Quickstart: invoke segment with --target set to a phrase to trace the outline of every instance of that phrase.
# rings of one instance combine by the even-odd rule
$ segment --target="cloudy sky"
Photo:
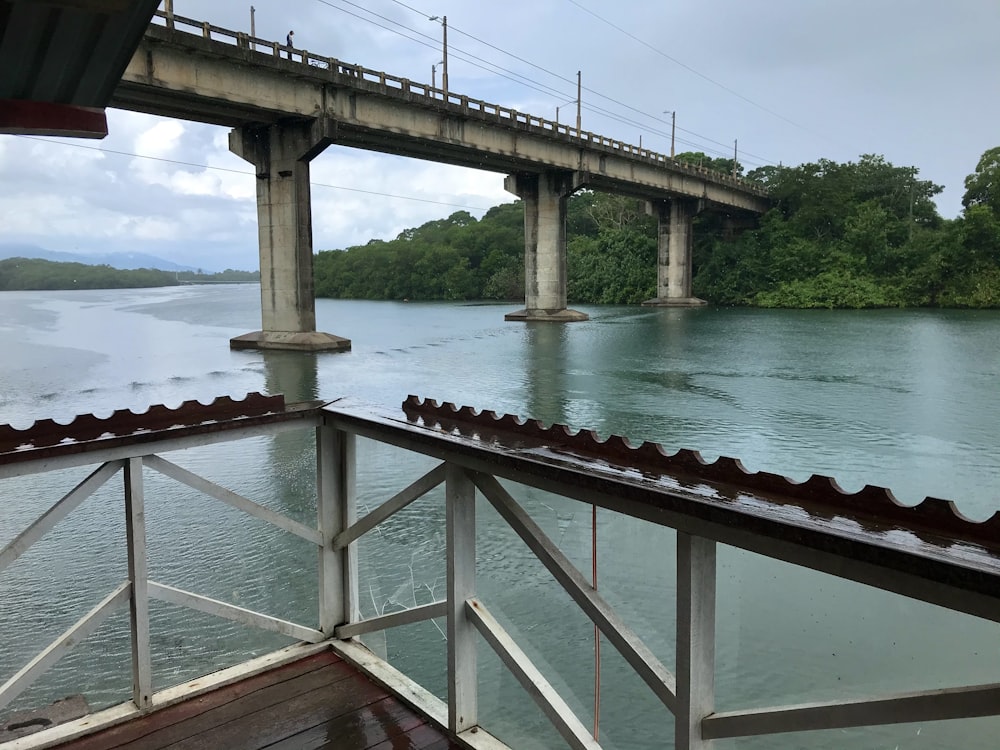
[[[536,115],[574,122],[577,74],[582,71],[583,129],[669,153],[670,111],[676,111],[678,149],[729,157],[737,140],[740,160],[749,169],[766,164],[794,165],[823,158],[846,162],[866,153],[880,154],[898,166],[916,166],[923,177],[945,186],[937,207],[948,219],[960,214],[964,180],[985,150],[1000,145],[1000,44],[1000,3],[995,0],[671,0],[618,0],[614,3],[577,0],[254,0],[257,36],[281,41],[294,28],[297,47],[427,83],[441,57],[441,25],[429,16],[448,16],[449,89]],[[228,152],[226,129],[109,109],[109,136],[102,141],[42,139],[0,135],[0,243],[26,243],[68,252],[144,252],[197,268],[258,268],[253,176],[249,165]],[[404,229],[465,209],[478,217],[491,206],[514,199],[502,191],[503,176],[332,146],[312,163],[314,249],[334,249],[396,236]],[[250,3],[239,0],[175,0],[175,13],[231,29],[249,31]]]

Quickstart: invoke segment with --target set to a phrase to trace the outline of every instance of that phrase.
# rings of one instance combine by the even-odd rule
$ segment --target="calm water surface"
[[[741,459],[746,466],[804,479],[813,473],[833,476],[849,491],[870,483],[888,487],[910,505],[929,495],[953,499],[967,516],[986,519],[1000,504],[1000,313],[955,311],[812,312],[581,307],[592,320],[568,325],[505,323],[502,315],[514,306],[317,301],[318,328],[353,340],[351,353],[315,355],[229,351],[228,337],[259,328],[259,289],[242,286],[0,294],[0,421],[23,427],[48,416],[67,423],[73,416],[250,392],[284,393],[288,401],[349,395],[393,406],[412,394],[611,433]],[[997,626],[731,549],[721,549],[719,566],[717,702],[720,709],[997,681],[1000,675]],[[161,581],[310,625],[316,618],[315,552],[281,533],[146,473],[151,577]],[[0,682],[8,677],[126,577],[120,488],[103,489],[0,577]],[[486,506],[479,506],[478,575],[481,597],[589,724],[593,711],[593,631],[549,576]],[[602,512],[598,517],[601,590],[668,666],[673,665],[673,532]],[[443,507],[439,493],[417,502],[362,543],[362,604],[367,614],[432,601],[443,593]],[[292,433],[169,456],[172,460],[306,523],[315,519],[312,436]],[[151,618],[157,688],[283,645],[287,641],[154,603]],[[23,708],[82,690],[96,707],[127,698],[129,659],[126,616],[115,616],[16,703]],[[1000,721],[976,720],[792,735],[718,744],[722,748],[994,748]],[[601,740],[609,748],[661,748],[673,722],[607,645],[602,649]],[[559,747],[559,740],[490,653],[481,649],[481,700],[484,723],[518,747]],[[440,623],[423,623],[391,632],[369,644],[443,696],[445,652]],[[0,483],[0,546],[88,473],[85,469]],[[590,566],[590,509],[520,487],[517,494],[544,528],[583,569]],[[414,479],[431,462],[363,441],[359,482],[361,503],[374,506]]]

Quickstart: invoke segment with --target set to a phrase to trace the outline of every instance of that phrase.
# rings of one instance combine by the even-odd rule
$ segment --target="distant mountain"
[[[107,265],[117,269],[128,270],[147,268],[171,271],[196,271],[193,267],[181,265],[158,257],[140,253],[125,253],[87,254],[53,251],[35,245],[7,243],[0,243],[0,260],[15,257],[33,258],[59,262],[74,262],[89,265]]]

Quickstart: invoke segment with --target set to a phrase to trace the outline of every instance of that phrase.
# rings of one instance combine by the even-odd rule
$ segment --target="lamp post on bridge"
[[[446,102],[448,98],[448,82],[447,29],[447,16],[438,17],[437,15],[429,17],[429,20],[434,21],[440,20],[443,34],[442,40],[442,59],[441,63],[442,69],[442,88]]]
[[[581,130],[581,93],[582,89],[581,80],[581,71],[578,71],[577,78],[577,96],[576,101],[577,105],[576,120],[576,125],[577,135],[580,136]]]
[[[665,114],[669,113],[671,116],[671,139],[670,156],[672,160],[675,156],[675,135],[676,111],[666,111],[662,112]]]
[[[432,89],[436,89],[436,70],[438,65],[443,65],[443,60],[431,65],[432,69]]]
[[[559,113],[561,108],[569,104],[575,103],[577,102],[576,98],[568,101],[564,102],[556,107],[556,113],[555,120],[556,124],[559,124]]]

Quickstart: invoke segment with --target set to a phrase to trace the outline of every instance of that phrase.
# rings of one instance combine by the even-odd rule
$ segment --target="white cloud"
[[[136,137],[133,146],[137,154],[154,157],[169,157],[175,154],[185,131],[185,125],[180,120],[160,120]]]
[[[432,13],[449,16],[451,90],[551,118],[560,104],[564,123],[576,115],[565,102],[575,96],[576,71],[582,71],[584,128],[663,151],[669,150],[669,127],[662,110],[677,109],[678,147],[728,154],[735,138],[750,167],[764,160],[793,164],[825,158],[848,161],[863,153],[880,153],[896,164],[918,166],[923,176],[948,186],[939,203],[945,216],[958,214],[964,179],[983,151],[1000,143],[994,124],[1000,120],[1000,99],[988,96],[1000,58],[993,36],[1000,23],[1000,5],[980,2],[932,3],[927,0],[845,0],[834,7],[794,0],[708,0],[692,5],[624,0],[612,11],[589,0],[580,3],[625,30],[616,30],[574,4],[511,1],[499,4],[436,0]],[[208,268],[210,258],[234,267],[256,267],[256,182],[251,165],[228,152],[228,129],[109,109],[109,136],[103,141],[33,140],[0,135],[0,216],[6,240],[26,240],[55,249],[134,249],[141,242],[169,259],[193,259]],[[312,162],[314,247],[334,248],[394,237],[401,231],[464,209],[478,217],[486,207],[515,200],[502,189],[502,176],[333,146]],[[440,60],[440,26],[390,0],[373,0],[367,6],[398,34],[326,4],[303,3],[257,8],[257,36],[281,41],[292,27],[301,47],[428,84],[431,66]],[[192,6],[186,13],[229,29],[249,31],[247,4],[238,0],[217,0]],[[502,65],[508,72],[486,72],[486,60]],[[512,82],[520,74],[531,83]]]

